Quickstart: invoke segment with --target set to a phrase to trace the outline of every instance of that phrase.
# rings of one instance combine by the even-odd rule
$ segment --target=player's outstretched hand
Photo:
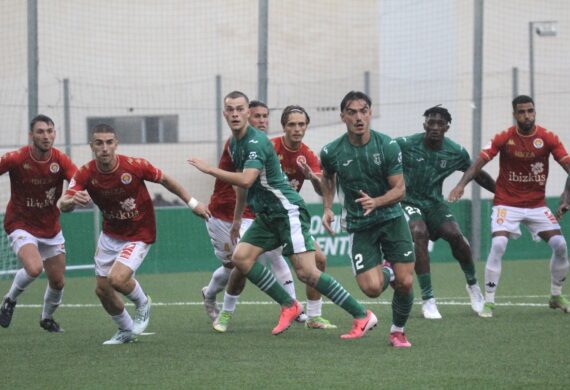
[[[464,188],[460,186],[455,186],[451,191],[448,197],[448,201],[453,202],[457,201],[463,196],[464,192]]]
[[[328,233],[332,236],[335,236],[335,232],[332,228],[332,224],[335,220],[335,215],[333,211],[329,208],[325,208],[324,211],[322,219],[323,226]]]
[[[211,214],[209,210],[206,205],[200,202],[196,207],[192,210],[194,214],[206,220],[208,220],[211,216]]]
[[[91,199],[87,191],[85,190],[81,190],[83,191],[77,191],[73,196],[73,202],[74,204],[82,207],[86,207],[89,203]]]
[[[359,192],[361,196],[361,197],[355,200],[357,203],[361,204],[362,207],[364,211],[364,216],[368,215],[377,208],[377,203],[375,199],[371,197],[363,191],[361,189]]]
[[[195,167],[202,172],[207,173],[208,173],[210,166],[202,159],[197,157],[193,157],[187,160],[189,164]]]
[[[240,238],[240,234],[241,220],[234,220],[232,223],[230,230],[230,238],[233,245],[237,245],[238,239]]]
[[[299,160],[301,161],[297,161],[297,165],[300,167],[303,174],[305,178],[310,180],[313,176],[313,172],[310,166],[305,161]]]

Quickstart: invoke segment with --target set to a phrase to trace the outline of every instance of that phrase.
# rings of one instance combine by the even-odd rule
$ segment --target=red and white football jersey
[[[491,160],[500,152],[500,163],[499,174],[496,184],[496,190],[494,198],[494,205],[503,205],[524,208],[535,208],[545,206],[545,187],[549,170],[549,157],[551,153],[555,160],[561,164],[567,161],[570,157],[558,137],[553,133],[542,127],[536,125],[534,133],[527,135],[519,134],[515,125],[494,136],[490,144],[481,151],[480,157],[487,161]]]
[[[299,149],[295,151],[288,148],[285,144],[282,137],[276,137],[271,140],[280,162],[282,169],[286,174],[288,176],[291,187],[297,191],[300,191],[306,178],[298,164],[299,161],[304,161],[309,165],[315,174],[321,174],[320,161],[316,154],[305,144],[301,143]]]
[[[50,238],[55,236],[61,229],[59,217],[60,212],[56,202],[61,197],[64,179],[69,181],[77,170],[76,166],[72,163],[68,156],[57,149],[52,148],[50,158],[44,161],[36,160],[31,153],[32,147],[28,145],[2,156],[0,160],[0,175],[9,172],[11,189],[11,195],[4,219],[4,228],[8,234],[17,229],[22,229],[39,238]]]
[[[157,183],[161,181],[163,172],[144,159],[117,155],[118,159],[116,165],[111,172],[102,172],[98,170],[94,159],[80,168],[72,180],[66,194],[72,196],[76,191],[87,190],[94,203],[99,207],[103,216],[103,232],[113,238],[126,241],[140,241],[150,244],[156,240],[156,226],[154,209],[151,198],[145,184],[148,181]]]
[[[236,195],[232,185],[216,178],[215,183],[214,190],[211,196],[208,208],[214,217],[227,222],[232,222],[234,217],[235,204],[236,200]],[[230,156],[229,149],[229,138],[224,145],[223,152],[218,165],[218,168],[228,171],[235,172],[235,168]],[[242,216],[244,218],[255,219],[255,214],[250,209],[246,207]]]

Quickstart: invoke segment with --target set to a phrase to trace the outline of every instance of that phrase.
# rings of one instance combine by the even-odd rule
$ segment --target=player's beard
[[[517,122],[519,129],[526,133],[528,133],[534,128],[535,122],[536,121],[531,121],[527,122]]]

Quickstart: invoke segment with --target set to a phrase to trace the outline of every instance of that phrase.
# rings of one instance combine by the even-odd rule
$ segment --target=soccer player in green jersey
[[[383,259],[389,260],[393,266],[395,292],[392,303],[392,324],[389,340],[396,349],[412,347],[403,330],[410,313],[414,299],[412,286],[415,255],[411,235],[399,202],[404,198],[405,190],[401,152],[397,142],[385,135],[370,129],[372,111],[370,98],[362,92],[351,91],[343,99],[340,106],[342,120],[346,125],[347,133],[323,147],[320,155],[323,175],[321,186],[324,206],[323,225],[329,233],[334,234],[331,225],[335,218],[332,208],[337,183],[344,198],[342,223],[349,234],[351,264],[359,287],[369,297],[378,297],[387,287],[390,282],[390,269],[382,267]]]
[[[233,134],[230,145],[230,154],[237,172],[230,172],[211,166],[199,158],[190,158],[189,163],[201,171],[236,186],[236,205],[231,232],[232,237],[237,240],[241,223],[241,217],[247,195],[247,202],[256,214],[256,218],[239,242],[234,251],[232,261],[242,274],[246,275],[249,280],[281,305],[281,314],[277,325],[272,332],[275,336],[285,331],[302,311],[302,305],[290,296],[276,280],[266,267],[255,261],[262,253],[283,246],[283,255],[288,256],[295,269],[297,276],[302,282],[310,285],[352,315],[354,319],[351,331],[340,336],[344,339],[360,338],[377,324],[376,316],[359,303],[331,276],[318,270],[316,266],[314,241],[309,232],[310,217],[303,199],[289,184],[286,176],[283,172],[276,153],[266,134],[248,125],[249,111],[249,100],[243,92],[233,91],[224,98],[224,116]]]
[[[448,110],[439,105],[425,110],[424,132],[396,139],[402,151],[406,192],[405,198],[402,202],[402,207],[407,217],[414,243],[416,257],[415,270],[421,290],[423,303],[422,314],[427,319],[442,319],[438,310],[432,288],[428,247],[429,239],[433,241],[442,238],[449,243],[453,255],[464,272],[472,308],[477,313],[482,310],[483,297],[475,275],[475,269],[469,244],[443,197],[442,190],[443,181],[454,172],[467,170],[472,162],[466,149],[444,136],[449,129],[452,118]],[[491,192],[495,191],[495,181],[486,172],[481,171],[475,180],[483,187]]]

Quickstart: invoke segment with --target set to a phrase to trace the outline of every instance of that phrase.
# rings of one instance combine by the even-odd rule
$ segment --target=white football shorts
[[[65,242],[64,237],[61,231],[51,238],[39,238],[22,229],[17,229],[8,236],[11,247],[15,254],[17,255],[22,247],[27,244],[32,244],[37,247],[42,260],[44,261],[57,255],[66,253],[64,243]]]
[[[524,224],[531,234],[534,241],[540,241],[539,232],[561,229],[559,223],[548,207],[530,208],[520,208],[500,205],[492,207],[491,224],[492,232],[504,231],[509,232],[509,237],[513,239],[517,239],[521,236],[520,223]]]
[[[95,272],[97,276],[106,277],[115,261],[121,262],[135,272],[139,268],[150,249],[151,245],[140,241],[135,242],[119,240],[111,237],[101,232],[98,242],[94,258],[95,262]]]
[[[230,231],[232,223],[211,216],[206,222],[206,225],[209,236],[213,246],[216,257],[224,264],[229,264],[235,247],[232,243],[230,237]],[[240,228],[240,236],[242,236],[251,225],[254,219],[244,218]]]

